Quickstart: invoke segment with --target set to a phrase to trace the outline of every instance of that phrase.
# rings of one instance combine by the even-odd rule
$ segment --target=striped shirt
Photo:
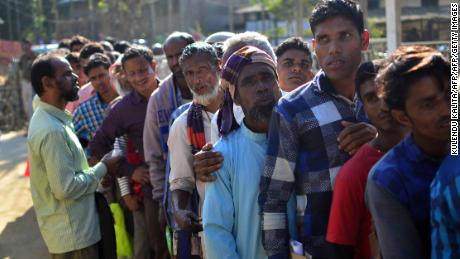
[[[356,122],[364,118],[361,104],[356,96],[353,101],[336,94],[330,82],[322,70],[308,84],[281,98],[272,115],[270,124],[266,164],[262,178],[259,202],[262,212],[262,219],[263,241],[265,249],[270,258],[285,258],[288,253],[288,229],[286,225],[286,205],[291,194],[295,192],[297,203],[297,214],[300,231],[298,235],[306,251],[314,256],[327,256],[328,248],[325,238],[332,199],[332,190],[336,174],[344,163],[350,158],[347,153],[339,150],[337,138],[342,129],[341,120]]]

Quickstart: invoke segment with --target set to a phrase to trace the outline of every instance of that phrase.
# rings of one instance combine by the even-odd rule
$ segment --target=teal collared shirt
[[[28,135],[28,145],[30,165],[30,178],[32,198],[40,231],[42,235],[50,253],[63,253],[84,248],[96,243],[101,238],[94,194],[100,180],[106,173],[107,169],[103,163],[99,163],[93,167],[89,167],[85,154],[74,132],[71,114],[38,100],[36,110],[31,120]]]

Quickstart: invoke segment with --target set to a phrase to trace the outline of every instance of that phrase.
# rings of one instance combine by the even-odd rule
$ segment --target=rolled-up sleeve
[[[186,124],[184,120],[187,116],[182,116],[175,120],[170,129],[170,133],[168,139],[168,149],[170,157],[170,165],[171,169],[169,177],[170,187],[171,191],[178,190],[178,189],[192,193],[195,186],[195,180],[192,163],[193,163],[193,157],[187,135],[186,128]]]

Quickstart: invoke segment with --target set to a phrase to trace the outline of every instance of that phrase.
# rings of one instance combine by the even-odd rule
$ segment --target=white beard
[[[193,100],[202,105],[205,106],[209,105],[210,102],[218,96],[220,89],[220,83],[218,83],[212,88],[214,89],[210,92],[202,95],[199,95],[191,89],[190,89],[193,95]]]

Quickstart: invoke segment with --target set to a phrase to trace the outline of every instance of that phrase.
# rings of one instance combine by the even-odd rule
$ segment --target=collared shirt
[[[171,127],[168,139],[168,145],[170,154],[170,164],[171,170],[169,176],[170,187],[171,191],[179,189],[192,193],[196,186],[202,200],[204,197],[204,183],[200,181],[196,181],[193,166],[193,155],[191,151],[191,146],[189,137],[187,131],[187,125],[188,109],[187,112],[182,113],[174,122]],[[208,112],[203,109],[202,113],[204,132],[206,143],[210,142],[213,134],[218,135],[217,127],[211,124],[211,120],[213,113]]]
[[[207,184],[203,209],[203,216],[204,236],[207,258],[219,258],[223,256],[227,258],[258,259],[267,257],[262,245],[259,209],[257,202],[259,191],[259,181],[263,171],[267,145],[267,135],[263,133],[255,133],[250,130],[242,123],[240,128],[218,141],[215,146],[215,150],[222,153],[224,159],[222,168],[215,172],[216,181]]]
[[[356,122],[364,118],[362,110],[356,111],[362,106],[356,96],[353,101],[336,94],[331,84],[324,73],[320,71],[312,81],[281,98],[274,110],[270,124],[267,157],[261,188],[259,201],[262,211],[262,226],[264,233],[264,246],[269,256],[287,256],[289,238],[286,223],[286,205],[291,194],[295,191],[297,203],[297,212],[299,219],[302,223],[301,230],[298,234],[306,251],[314,256],[326,256],[330,250],[325,240],[332,197],[332,191],[335,177],[340,168],[350,157],[346,152],[339,150],[337,138],[339,133],[345,128],[340,124],[342,120]]]
[[[81,139],[84,139],[88,141],[92,139],[98,128],[102,123],[102,122],[105,117],[108,106],[108,104],[104,103],[99,94],[97,92],[93,97],[80,104],[73,114],[73,121],[76,135]]]
[[[404,140],[389,151],[371,170],[366,188],[366,203],[370,211],[375,224],[383,258],[430,258],[430,185],[440,165],[442,160],[433,158],[423,153],[414,142],[413,136],[409,135]],[[401,213],[395,213],[399,207]],[[401,222],[405,222],[402,227]],[[416,255],[415,257],[409,255]]]
[[[31,120],[28,135],[28,145],[31,174],[30,178],[32,198],[40,230],[50,253],[63,253],[84,248],[96,243],[101,239],[94,193],[98,185],[99,180],[104,176],[107,170],[105,164],[99,163],[90,169],[85,154],[73,130],[71,114],[37,99],[37,108]]]
[[[136,92],[134,89],[129,94],[125,96],[109,110],[108,114],[94,136],[89,145],[91,154],[98,159],[101,159],[104,155],[112,150],[115,139],[126,135],[132,142],[134,147],[140,154],[143,158],[143,131],[147,106],[147,100]],[[136,166],[130,164],[125,160],[123,160],[120,165],[119,169],[122,175],[131,176]],[[146,193],[152,188],[149,186],[144,186],[143,191],[148,195],[145,197],[151,197],[150,193]]]
[[[153,93],[148,102],[147,113],[145,118],[144,137],[144,151],[145,162],[149,165],[150,180],[153,187],[153,200],[162,200],[164,191],[165,179],[165,172],[167,156],[168,152],[167,143],[169,132],[169,124],[172,112],[178,108],[183,103],[178,86],[175,85],[172,74],[165,79]]]
[[[442,258],[460,258],[460,231],[459,233],[460,225],[459,203],[460,199],[460,156],[450,156],[446,158],[439,169],[435,178],[431,185],[431,235],[432,249],[431,258],[435,259]]]

